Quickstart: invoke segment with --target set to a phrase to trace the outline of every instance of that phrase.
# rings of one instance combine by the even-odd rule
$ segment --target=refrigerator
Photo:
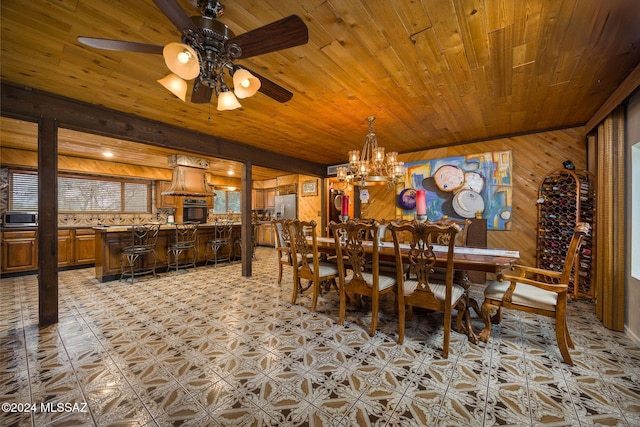
[[[297,218],[297,194],[290,194],[288,195],[281,195],[275,196],[275,212],[276,218],[281,219],[293,219]]]

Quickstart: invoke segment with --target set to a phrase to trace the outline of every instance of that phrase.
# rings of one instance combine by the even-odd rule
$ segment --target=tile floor
[[[242,278],[240,264],[210,267],[142,279],[134,284],[96,281],[92,269],[60,272],[60,322],[40,330],[37,325],[37,279],[35,275],[0,280],[0,426],[160,426],[183,425],[208,426],[471,426],[494,425],[539,426],[640,425],[640,349],[621,333],[606,330],[594,316],[594,305],[586,300],[570,304],[570,327],[576,347],[572,352],[574,368],[561,363],[550,321],[506,310],[503,323],[494,329],[489,344],[472,345],[465,336],[453,332],[449,359],[441,359],[442,317],[416,312],[408,327],[404,346],[395,344],[397,325],[387,300],[374,338],[367,335],[370,313],[352,309],[344,326],[337,325],[338,307],[334,290],[320,298],[318,313],[309,312],[309,298],[299,298],[297,306],[289,304],[292,282],[289,273],[281,286],[276,283],[277,267],[275,251],[259,247],[252,278]],[[481,296],[481,287],[471,290]],[[473,321],[479,331],[482,322]]]

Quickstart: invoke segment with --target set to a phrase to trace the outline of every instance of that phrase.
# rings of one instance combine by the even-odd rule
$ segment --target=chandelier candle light
[[[427,221],[426,208],[426,194],[425,190],[416,190],[416,221]]]
[[[337,168],[337,177],[340,182],[346,181],[361,186],[372,185],[378,183],[394,183],[404,175],[404,162],[398,162],[397,159],[398,152],[393,152],[387,153],[385,158],[385,148],[378,146],[377,139],[373,129],[373,122],[376,118],[371,116],[367,118],[369,126],[362,151],[354,150],[349,151],[349,162],[348,166],[342,166]]]

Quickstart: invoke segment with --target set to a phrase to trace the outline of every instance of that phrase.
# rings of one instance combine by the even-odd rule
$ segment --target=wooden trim
[[[600,123],[619,105],[633,93],[637,89],[640,87],[640,63],[627,77],[622,83],[587,123],[585,126],[585,133],[589,133]]]
[[[290,172],[294,174],[304,174],[322,177],[326,175],[326,166],[316,163],[283,155],[238,142],[228,140],[214,136],[194,132],[181,128],[108,109],[94,105],[35,90],[29,90],[2,82],[0,87],[1,95],[1,115],[35,122],[41,117],[55,117],[59,126],[82,132],[127,140],[241,162],[250,161],[255,165]]]

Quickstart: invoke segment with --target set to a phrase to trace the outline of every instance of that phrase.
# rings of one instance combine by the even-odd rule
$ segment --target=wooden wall
[[[538,189],[539,185],[548,172],[562,168],[562,162],[567,159],[571,159],[578,169],[586,169],[587,150],[583,127],[573,128],[498,139],[400,155],[399,160],[406,162],[455,156],[492,151],[512,150],[513,191],[512,212],[512,231],[488,231],[488,246],[520,251],[521,263],[535,266],[536,258],[537,207]],[[370,203],[363,206],[362,218],[391,219],[395,218],[395,191],[384,186],[368,187],[370,194]]]

